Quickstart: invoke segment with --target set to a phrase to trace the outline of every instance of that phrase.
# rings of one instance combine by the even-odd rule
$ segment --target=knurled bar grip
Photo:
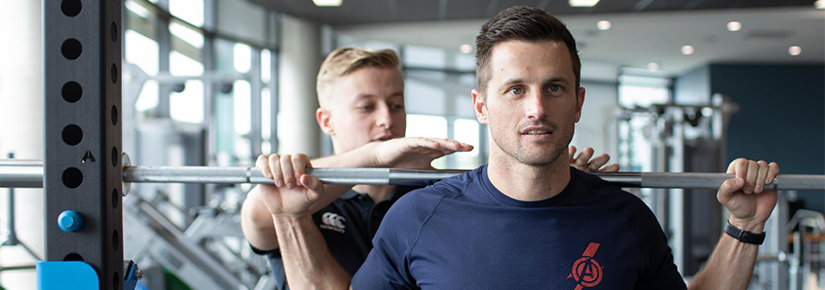
[[[210,167],[188,166],[175,167],[171,166],[126,166],[124,170],[123,182],[146,183],[195,183],[238,184],[243,183],[262,184],[273,183],[254,167]],[[456,170],[416,170],[385,168],[316,168],[307,169],[307,173],[316,177],[326,184],[361,184],[378,185],[387,184],[422,185],[431,180],[439,180],[460,174],[466,171]],[[596,173],[600,178],[623,187],[706,189],[716,189],[727,179],[732,178],[734,174],[716,173],[660,173],[616,172],[614,173]],[[14,161],[0,160],[0,187],[35,188],[42,187],[42,178],[43,174],[42,161]],[[825,175],[780,174],[771,185],[766,185],[765,189],[825,191]]]

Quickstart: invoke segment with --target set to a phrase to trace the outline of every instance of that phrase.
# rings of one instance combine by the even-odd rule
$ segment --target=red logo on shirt
[[[572,273],[568,275],[567,279],[574,278],[578,284],[574,290],[580,290],[586,287],[595,287],[602,281],[602,266],[595,260],[593,258],[600,244],[591,242],[582,255],[582,257],[575,261],[572,267]]]

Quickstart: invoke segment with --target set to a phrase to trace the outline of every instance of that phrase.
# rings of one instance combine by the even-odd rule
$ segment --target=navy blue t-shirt
[[[387,214],[373,241],[374,248],[352,281],[353,290],[389,289],[686,289],[686,285],[677,270],[665,236],[654,215],[640,199],[597,177],[571,168],[571,180],[561,193],[550,199],[532,202],[519,201],[502,194],[488,179],[486,165],[477,169],[412,192],[399,199]]]

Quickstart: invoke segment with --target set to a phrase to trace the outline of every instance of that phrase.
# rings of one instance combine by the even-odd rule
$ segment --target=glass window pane
[[[637,106],[642,107],[648,107],[653,104],[664,104],[668,102],[669,96],[668,88],[664,87],[651,87],[627,85],[619,85],[619,104],[624,107],[628,108],[632,108]]]
[[[142,112],[157,107],[159,103],[159,86],[157,82],[153,80],[147,80],[143,85],[140,92],[137,100],[135,104],[135,109]]]
[[[197,48],[203,48],[204,42],[204,36],[199,32],[181,24],[176,21],[172,21],[169,25],[169,29],[171,34],[175,36]]]
[[[251,143],[249,139],[245,138],[237,138],[234,145],[235,149],[236,156],[240,160],[247,160],[251,158]]]
[[[204,0],[169,0],[169,12],[174,15],[183,20],[195,26],[202,27],[204,23]]]
[[[472,145],[477,148],[480,143],[479,140],[479,124],[476,120],[460,119],[456,119],[454,122],[454,139],[463,143]],[[463,154],[468,154],[471,156],[478,156],[478,150],[474,150],[470,152],[462,153]]]
[[[251,48],[244,44],[236,43],[233,50],[234,66],[235,70],[241,73],[249,72],[251,65]]]
[[[233,86],[234,104],[234,125],[235,133],[239,135],[244,135],[249,133],[251,129],[251,120],[250,116],[251,102],[251,91],[250,84],[246,81],[236,81]]]
[[[150,12],[144,7],[137,3],[133,1],[128,1],[125,3],[125,7],[129,12],[133,13],[138,16],[143,18],[147,18],[150,16]]]
[[[446,118],[438,116],[419,115],[413,114],[407,114],[407,120],[406,137],[426,137],[447,138],[447,122]],[[432,166],[438,169],[446,169],[446,156],[437,159],[433,161]]]
[[[124,47],[127,62],[133,63],[142,69],[147,75],[157,75],[159,68],[159,45],[156,41],[132,30],[126,30],[125,34]]]
[[[185,83],[185,90],[179,93],[175,92],[170,93],[170,115],[172,119],[183,122],[199,124],[203,121],[204,105],[204,85],[202,81],[198,80],[190,80]]]
[[[271,74],[271,54],[269,50],[265,49],[261,51],[261,76],[262,80],[265,84],[270,82]]]
[[[413,114],[407,114],[407,120],[406,137],[424,137],[447,138],[447,121],[445,117]]]
[[[172,51],[170,54],[170,74],[175,75],[202,75],[204,72],[204,68],[203,64],[199,62],[176,51]]]
[[[479,146],[480,142],[479,131],[479,124],[476,120],[464,119],[456,119],[454,122],[454,139],[461,142],[475,146],[473,150],[469,152],[460,152],[453,154],[455,161],[455,165],[456,169],[473,169],[479,166]]]
[[[267,88],[263,88],[261,94],[261,115],[262,123],[261,130],[262,140],[269,140],[271,137],[271,91]]]

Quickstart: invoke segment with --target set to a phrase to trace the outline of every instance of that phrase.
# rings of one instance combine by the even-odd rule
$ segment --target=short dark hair
[[[572,59],[576,88],[580,87],[580,80],[581,62],[576,47],[575,39],[563,23],[552,15],[540,9],[523,6],[515,6],[502,11],[482,26],[480,33],[476,38],[476,70],[478,86],[482,93],[485,94],[486,86],[490,78],[489,64],[493,48],[498,43],[514,40],[532,42],[550,40],[562,41],[567,47]]]

